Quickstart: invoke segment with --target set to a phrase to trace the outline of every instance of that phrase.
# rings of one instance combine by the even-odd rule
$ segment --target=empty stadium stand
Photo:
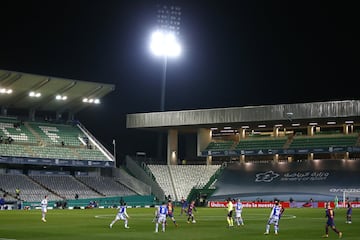
[[[221,166],[222,165],[154,165],[150,164],[148,166],[151,170],[160,186],[162,187],[166,196],[170,195],[173,200],[178,201],[183,197],[187,198],[190,193],[191,189],[195,187],[200,188],[205,186],[210,179]]]
[[[25,122],[10,118],[0,118],[0,135],[3,139],[0,144],[0,156],[20,157],[60,159],[79,160],[88,160],[107,161],[112,160],[101,145],[94,145],[90,136],[75,124],[64,124],[44,122]],[[5,140],[9,138],[14,139],[11,143]]]
[[[92,198],[96,198],[104,196],[95,190],[90,188],[84,184],[74,178],[73,176],[65,174],[59,175],[51,175],[31,173],[30,178],[37,183],[45,188],[50,190],[55,193],[63,199],[74,199],[76,194],[83,197]]]
[[[115,179],[111,177],[97,176],[76,176],[76,179],[83,183],[90,188],[95,190],[97,192],[104,196],[110,197],[111,196],[125,196],[136,195],[136,193],[128,188],[126,187]]]
[[[328,147],[349,147],[356,146],[359,138],[358,134],[351,134],[347,135],[341,134],[328,134],[330,135],[308,136],[295,136],[292,141],[289,147],[290,148],[301,148]]]
[[[15,189],[17,188],[21,190],[20,199],[27,201],[40,201],[46,194],[49,200],[59,200],[63,198],[46,189],[42,185],[23,174],[0,174],[0,185],[2,191],[7,193],[15,199]]]

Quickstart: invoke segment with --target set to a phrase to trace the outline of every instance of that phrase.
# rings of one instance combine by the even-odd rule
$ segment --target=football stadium
[[[0,239],[118,239],[216,239],[220,237],[254,239],[263,238],[267,219],[276,198],[280,201],[285,210],[281,220],[280,237],[295,239],[318,239],[324,232],[325,216],[324,207],[328,201],[335,210],[337,226],[344,234],[344,239],[358,239],[359,234],[360,180],[360,100],[351,100],[193,110],[127,114],[126,128],[160,133],[166,136],[166,143],[163,147],[167,152],[165,161],[152,159],[140,152],[121,160],[125,164],[117,165],[114,154],[76,118],[76,113],[98,103],[115,89],[115,85],[0,70],[0,101],[1,105],[0,126],[0,191],[2,198],[0,216]],[[176,226],[168,219],[165,233],[154,234],[154,211],[161,203],[170,201],[174,203]],[[243,214],[244,226],[228,227],[226,216],[227,198],[235,203],[239,198],[244,206]],[[125,201],[128,209],[130,229],[125,229],[121,221],[109,229],[109,225]],[[195,204],[195,221],[190,221],[187,214],[187,207],[193,200]],[[47,222],[41,221],[42,201],[47,196]],[[354,209],[352,220],[346,219],[348,204]],[[274,238],[278,236],[271,234],[265,238]],[[335,233],[330,232],[330,237],[338,237]],[[183,202],[185,211],[181,212]]]

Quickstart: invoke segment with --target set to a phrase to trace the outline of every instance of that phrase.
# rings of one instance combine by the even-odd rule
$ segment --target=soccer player
[[[347,201],[347,206],[346,219],[346,223],[351,224],[352,222],[352,205],[350,201]]]
[[[325,235],[323,235],[324,238],[328,238],[329,227],[331,227],[332,230],[338,234],[339,238],[343,237],[342,236],[342,232],[339,231],[336,227],[334,220],[334,216],[335,214],[333,209],[331,208],[330,203],[329,201],[326,205],[326,213],[325,218],[326,216],[327,220],[325,227]]]
[[[272,208],[268,221],[266,226],[266,230],[264,234],[267,235],[269,234],[271,224],[272,225],[274,225],[274,231],[275,235],[278,235],[279,227],[279,222],[281,215],[282,214],[284,210],[281,205],[278,199],[275,199],[274,201],[274,205]]]
[[[181,211],[180,215],[184,215],[182,214],[188,212],[186,211],[188,203],[187,204],[186,198],[185,200],[183,196],[181,199]]]
[[[232,201],[230,197],[227,200],[227,218],[228,226],[231,227],[233,226],[233,209],[234,209]]]
[[[244,222],[242,218],[242,214],[243,206],[240,199],[238,199],[235,205],[235,220],[237,224],[237,226],[244,225]]]
[[[124,203],[119,207],[119,210],[115,218],[110,224],[110,228],[119,220],[123,220],[124,222],[124,226],[127,230],[129,228],[128,224],[128,220],[130,217],[127,213],[127,206],[126,202],[122,202]]]
[[[46,222],[46,217],[48,202],[46,194],[43,200],[42,198],[41,205],[42,219],[40,219],[44,222]]]
[[[168,216],[173,222],[176,227],[178,226],[174,217],[174,206],[171,200],[169,199],[167,204]]]
[[[162,205],[159,206],[155,212],[155,219],[156,217],[155,224],[155,233],[158,233],[158,228],[160,223],[162,226],[162,232],[165,232],[166,224],[166,219],[168,212],[167,206],[166,205],[164,201],[162,204]]]
[[[192,200],[190,204],[189,204],[187,212],[188,216],[187,223],[190,223],[190,220],[192,223],[196,223],[196,221],[194,217],[194,211],[196,211],[195,203],[194,199],[193,202]]]

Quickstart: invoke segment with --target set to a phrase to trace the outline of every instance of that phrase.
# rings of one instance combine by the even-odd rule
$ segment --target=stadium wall
[[[298,201],[309,201],[310,198],[314,201],[328,201],[333,200],[335,196],[342,197],[344,191],[351,192],[352,201],[360,198],[360,175],[358,174],[360,169],[360,160],[305,160],[296,162],[286,163],[236,163],[228,164],[219,178],[216,184],[217,189],[209,199],[222,201],[228,197],[235,198],[239,198],[245,201],[270,201],[275,198],[279,198],[283,201],[291,199]]]

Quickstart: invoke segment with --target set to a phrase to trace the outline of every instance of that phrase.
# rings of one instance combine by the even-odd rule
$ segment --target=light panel
[[[181,53],[181,47],[176,38],[174,33],[168,32],[158,30],[152,34],[151,39],[150,48],[153,54],[157,56],[161,56],[176,57],[180,55]]]

